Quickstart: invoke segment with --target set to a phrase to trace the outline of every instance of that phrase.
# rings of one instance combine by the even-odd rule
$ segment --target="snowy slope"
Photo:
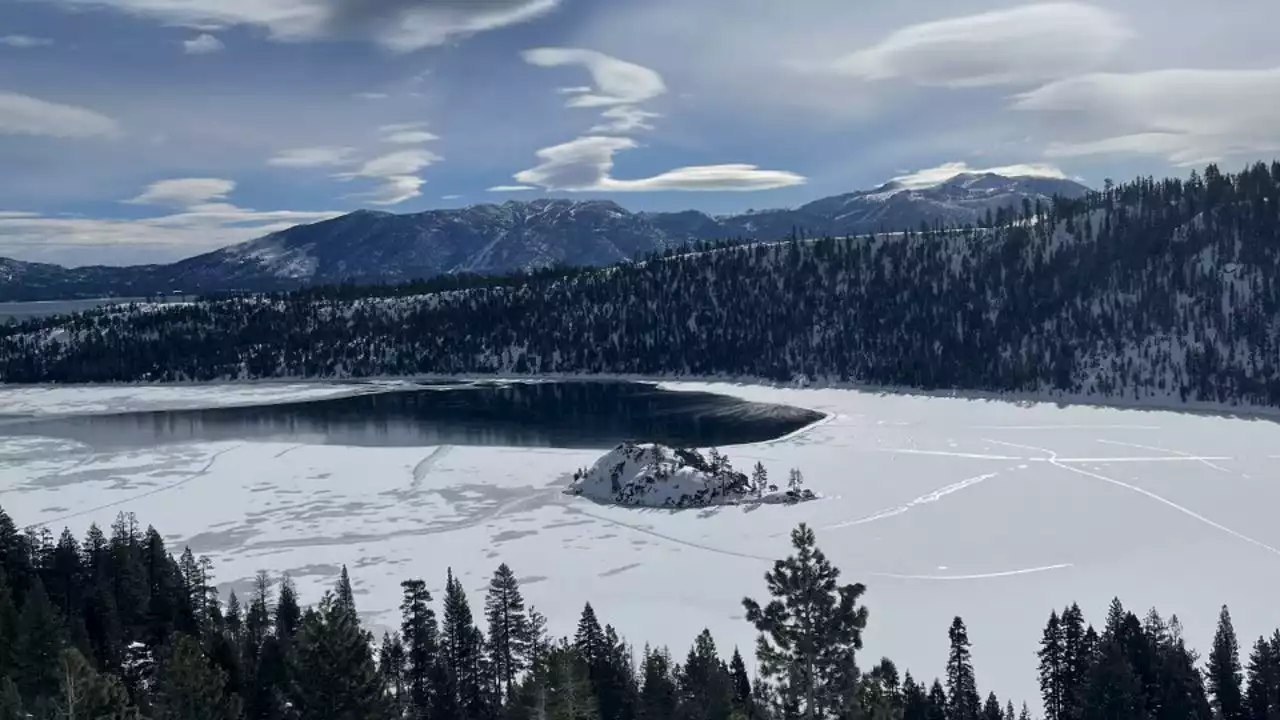
[[[863,660],[888,655],[920,679],[940,674],[946,659],[947,627],[957,613],[968,623],[981,688],[1033,701],[1038,697],[1034,652],[1049,611],[1077,600],[1092,623],[1100,624],[1113,595],[1140,614],[1153,605],[1182,619],[1189,644],[1207,651],[1221,604],[1228,603],[1243,643],[1280,624],[1274,601],[1280,587],[1280,526],[1274,522],[1280,487],[1274,480],[1280,428],[1274,421],[1196,414],[743,385],[676,383],[672,389],[709,390],[762,402],[787,403],[833,414],[830,420],[778,441],[722,448],[740,467],[799,468],[825,501],[790,505],[725,506],[682,512],[606,506],[564,494],[574,468],[591,466],[599,452],[482,447],[362,448],[248,441],[167,446],[148,451],[105,453],[56,439],[0,438],[0,501],[20,526],[41,523],[82,533],[92,521],[105,526],[122,510],[164,531],[172,549],[186,545],[213,558],[222,588],[248,588],[257,569],[291,573],[306,600],[314,601],[348,564],[363,616],[380,629],[397,626],[401,579],[420,577],[437,593],[451,565],[478,604],[494,567],[507,561],[521,578],[526,598],[546,612],[556,633],[572,633],[584,600],[631,640],[670,645],[679,656],[705,626],[723,651],[753,648],[755,633],[742,617],[741,598],[764,595],[763,573],[788,551],[787,534],[801,520],[816,528],[819,544],[849,580],[866,582],[870,617]],[[0,388],[0,407],[12,396]]]

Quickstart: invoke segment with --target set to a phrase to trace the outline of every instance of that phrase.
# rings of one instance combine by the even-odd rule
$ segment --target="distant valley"
[[[283,290],[316,283],[391,283],[458,272],[497,273],[556,265],[600,266],[697,241],[731,238],[780,239],[799,229],[809,235],[843,236],[914,229],[921,226],[977,224],[1008,209],[1050,200],[1055,195],[1078,199],[1090,189],[1071,180],[1037,177],[1008,177],[992,174],[962,174],[928,187],[907,187],[893,182],[873,189],[819,199],[794,209],[765,210],[718,217],[694,210],[678,212],[630,212],[612,201],[549,199],[400,214],[362,210],[319,223],[298,226],[245,243],[164,265],[66,267],[0,258],[0,302],[159,294]]]

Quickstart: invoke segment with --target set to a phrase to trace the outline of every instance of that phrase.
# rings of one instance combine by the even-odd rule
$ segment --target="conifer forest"
[[[803,523],[791,533],[792,554],[767,571],[759,599],[743,598],[745,617],[759,632],[756,648],[723,648],[704,630],[687,650],[647,646],[641,638],[622,638],[585,598],[574,637],[551,638],[542,612],[523,601],[515,572],[504,563],[494,571],[482,607],[474,609],[451,571],[436,596],[422,578],[403,580],[400,628],[376,636],[362,625],[348,572],[312,607],[303,607],[289,578],[260,572],[250,597],[219,596],[211,563],[186,549],[175,558],[155,528],[141,529],[133,515],[121,514],[106,534],[94,524],[81,541],[66,529],[55,539],[48,529],[19,530],[0,509],[0,719],[311,720],[854,720],[1026,720],[1032,715],[1025,700],[983,693],[965,622],[957,616],[948,629],[949,649],[942,678],[915,677],[888,658],[861,659],[862,633],[874,617],[863,583],[846,583]],[[1184,643],[1177,617],[1163,618],[1153,609],[1140,618],[1116,599],[1096,629],[1074,603],[1049,613],[1037,655],[1026,659],[1038,667],[1044,720],[1270,720],[1280,714],[1280,631],[1241,647],[1224,606],[1212,647],[1204,657]]]
[[[0,330],[0,382],[166,381],[280,377],[352,377],[457,374],[599,373],[847,382],[892,387],[1045,393],[1112,400],[1280,406],[1280,163],[1258,163],[1232,175],[1213,165],[1184,179],[1142,178],[1083,196],[1001,210],[977,224],[853,238],[810,238],[798,227],[791,237],[725,241],[666,251],[605,269],[554,268],[499,277],[440,278],[396,287],[328,287],[282,294],[213,298],[190,304],[120,307],[8,325]]]

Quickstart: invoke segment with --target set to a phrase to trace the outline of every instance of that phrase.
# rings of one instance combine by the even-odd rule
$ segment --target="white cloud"
[[[134,204],[165,205],[184,207],[189,207],[217,200],[222,200],[236,188],[235,181],[218,178],[180,178],[163,180],[151,184],[139,195],[123,202]]]
[[[1195,165],[1215,160],[1280,151],[1280,68],[1261,70],[1172,69],[1134,73],[1093,73],[1054,82],[1015,97],[1014,109],[1041,112],[1053,124],[1058,141],[1050,145],[1046,153],[1053,158],[1108,154],[1142,154],[1163,156],[1176,165]],[[1069,135],[1083,136],[1076,139],[1064,139]]]
[[[527,50],[521,54],[526,63],[541,67],[580,66],[585,68],[591,76],[594,86],[577,86],[556,88],[558,93],[571,96],[565,106],[572,108],[605,108],[601,115],[609,121],[592,127],[590,133],[624,133],[653,129],[648,119],[660,117],[658,113],[639,109],[636,105],[663,95],[667,89],[662,77],[652,69],[591,50],[572,48],[545,47]]]
[[[108,137],[118,136],[121,131],[117,122],[113,119],[91,110],[74,106],[50,102],[24,95],[0,91],[0,134],[30,135],[71,138]]]
[[[223,42],[211,34],[203,33],[192,39],[183,41],[184,50],[186,54],[214,54],[226,48]]]
[[[30,260],[81,265],[91,263],[115,264],[170,261],[252,239],[296,225],[328,219],[342,215],[337,211],[261,211],[239,207],[224,199],[235,186],[233,181],[208,178],[187,178],[154,183],[128,203],[142,202],[177,206],[175,212],[140,219],[96,218],[0,210],[0,254]]]
[[[368,91],[362,92],[355,93],[355,97],[368,100],[381,100],[389,98],[389,94],[384,92],[373,92]]]
[[[596,133],[614,133],[623,134],[639,130],[652,130],[653,126],[647,120],[660,117],[660,114],[643,110],[629,106],[617,106],[608,109],[603,112],[601,116],[611,121],[591,127],[589,132]]]
[[[899,29],[877,44],[839,59],[833,66],[835,71],[869,80],[905,79],[919,85],[957,88],[1025,84],[1063,77],[1097,68],[1117,51],[1132,34],[1117,15],[1096,7],[1074,2],[1051,2],[918,24]]]
[[[566,104],[570,107],[604,107],[618,105],[634,105],[659,96],[666,92],[666,87],[660,75],[651,69],[592,50],[572,48],[543,47],[523,51],[522,56],[527,63],[541,67],[553,67],[573,65],[584,67],[590,73],[595,87],[579,87],[561,88],[560,92],[574,96]]]
[[[408,122],[403,122],[387,124],[383,125],[378,128],[378,132],[385,134],[390,134],[409,131],[425,129],[429,124],[424,121],[412,121]]]
[[[520,192],[536,190],[539,188],[529,185],[498,185],[487,188],[487,192]]]
[[[296,168],[315,168],[320,167],[343,166],[352,161],[355,154],[355,149],[350,147],[332,146],[316,146],[318,147],[300,148],[281,151],[268,160],[268,165],[277,167]]]
[[[430,132],[422,130],[403,130],[388,134],[382,139],[386,142],[394,144],[418,144],[438,140],[438,136]]]
[[[0,45],[22,49],[28,49],[32,48],[52,45],[53,41],[49,39],[16,34],[12,35],[0,36]]]
[[[444,43],[456,37],[530,21],[557,8],[560,0],[325,0],[52,0],[67,6],[93,6],[110,8],[170,24],[205,30],[211,30],[243,25],[266,28],[271,38],[280,41],[304,41],[334,38],[368,38],[393,51],[406,52]]]
[[[421,187],[427,182],[418,176],[421,171],[443,158],[430,151],[422,148],[400,150],[375,157],[366,161],[356,170],[334,176],[346,180],[361,178],[377,180],[380,184],[376,190],[351,196],[367,199],[374,204],[393,205],[421,196]]]
[[[633,139],[602,136],[585,136],[563,144],[539,150],[537,156],[543,161],[533,168],[516,173],[513,177],[518,183],[553,190],[576,191],[630,192],[676,190],[687,191],[755,191],[799,185],[806,181],[804,177],[792,172],[760,169],[754,165],[733,164],[681,167],[644,179],[617,179],[612,177],[613,155],[618,151],[639,147]]]
[[[459,194],[450,194],[446,195],[442,195],[441,198],[443,200],[456,200],[462,198],[463,196]]]
[[[973,168],[961,161],[945,163],[931,168],[922,169],[894,177],[890,181],[912,189],[936,186],[962,174],[985,174],[989,173],[1009,177],[1034,177],[1064,179],[1069,177],[1060,169],[1050,164],[1019,164],[985,168]]]

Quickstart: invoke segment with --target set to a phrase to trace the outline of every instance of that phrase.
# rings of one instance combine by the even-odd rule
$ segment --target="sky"
[[[1280,156],[1280,46],[1271,37],[1280,9],[1274,0],[1122,0],[1030,3],[1007,0],[205,0],[0,0],[0,257],[71,265],[167,262],[362,208],[405,212],[543,197],[608,198],[632,210],[698,209],[718,214],[789,206],[898,179],[919,184],[969,169],[1069,177],[1100,187],[1104,178],[1180,175],[1214,161],[1229,169]]]

